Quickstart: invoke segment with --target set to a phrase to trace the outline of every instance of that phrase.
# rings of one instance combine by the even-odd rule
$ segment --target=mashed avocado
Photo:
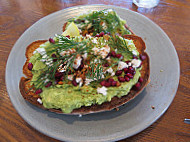
[[[98,104],[100,105],[105,102],[109,102],[114,96],[121,97],[128,94],[131,89],[139,80],[141,67],[141,61],[139,57],[139,54],[132,40],[125,39],[120,35],[127,34],[132,34],[124,26],[125,22],[112,10],[105,10],[101,11],[97,11],[79,16],[69,20],[67,28],[69,28],[61,35],[57,35],[45,43],[35,50],[29,62],[33,64],[32,72],[33,76],[31,82],[37,90],[41,89],[39,96],[42,98],[43,106],[47,108],[61,109],[65,113],[71,113],[75,109],[85,106],[90,106],[94,104]],[[82,31],[81,35],[79,35],[79,31]],[[102,92],[102,88],[105,90]],[[101,91],[98,91],[99,88]]]
[[[46,108],[50,108],[61,109],[64,113],[68,113],[72,112],[73,109],[79,108],[82,106],[90,106],[94,104],[101,104],[105,102],[110,101],[115,96],[116,96],[120,97],[125,95],[129,92],[133,85],[137,83],[140,76],[140,68],[137,68],[134,77],[128,82],[121,83],[121,85],[117,87],[108,87],[107,90],[107,95],[105,95],[97,93],[97,87],[101,87],[100,82],[101,81],[95,81],[92,83],[88,85],[78,86],[73,86],[73,84],[69,83],[66,81],[61,85],[57,84],[49,87],[48,88],[44,87],[42,87],[43,92],[40,95],[42,99],[43,105]],[[49,66],[45,64],[42,59],[43,59],[44,53],[40,52],[37,52],[31,57],[30,61],[34,66],[32,71],[33,75],[32,82],[36,85],[35,81],[38,80],[43,70],[43,69]],[[135,46],[132,41],[125,39],[125,42],[130,52],[134,51],[138,53]],[[121,49],[117,48],[118,52],[122,52],[123,57],[124,55],[124,60],[128,60],[132,59],[132,58],[128,52],[125,52],[125,49]],[[102,46],[109,43],[106,41],[105,43],[104,38],[101,38],[97,39],[96,44],[90,45],[96,47],[97,45]],[[44,48],[46,52],[47,54],[47,52],[51,46],[48,41],[46,43],[40,46],[39,48]],[[88,42],[92,41],[95,39],[91,36],[90,40],[85,38],[83,40],[79,35],[79,37],[72,38],[76,41],[88,40]],[[115,76],[111,77],[115,80],[117,80],[117,76]],[[117,59],[113,58],[113,61],[117,61]],[[112,69],[117,70],[117,66]],[[112,46],[111,43],[110,46]]]

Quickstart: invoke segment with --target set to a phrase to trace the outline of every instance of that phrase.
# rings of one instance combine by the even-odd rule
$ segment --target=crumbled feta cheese
[[[75,69],[79,69],[78,68],[81,64],[82,59],[80,55],[78,54],[75,59],[73,64],[73,68]]]
[[[117,47],[115,50],[116,54],[117,52]]]
[[[82,56],[84,60],[86,60],[88,55],[88,53],[84,53]]]
[[[97,55],[99,51],[99,48],[95,47],[91,49],[94,51],[94,55]]]
[[[76,80],[77,84],[78,83],[82,81],[82,78],[81,77],[77,77]]]
[[[131,62],[133,68],[136,68],[140,66],[141,64],[141,60],[137,59],[133,59]]]
[[[104,59],[106,56],[107,58],[107,54],[108,55],[110,51],[110,47],[107,45],[103,46],[105,47],[99,48],[95,47],[91,49],[94,51],[94,55],[100,54],[99,55]]]
[[[95,38],[93,38],[92,42],[96,44],[98,43],[97,39]]]
[[[119,61],[117,70],[121,70],[128,67],[128,66],[125,62],[121,61]]]
[[[99,53],[102,57],[103,59],[106,58],[110,51],[110,47],[108,45],[104,45],[106,46],[101,48]]]
[[[72,80],[71,81],[73,80],[73,75],[68,75],[68,80]]]
[[[38,97],[37,102],[40,104],[42,104],[42,100],[39,98]]]
[[[112,58],[108,57],[105,59],[110,63],[111,63],[111,59]]]
[[[63,51],[59,54],[62,56],[64,56],[68,54],[68,52],[67,51]]]
[[[101,63],[100,59],[94,59],[94,62],[92,63]]]
[[[130,62],[126,65],[131,66],[131,62]]]
[[[114,77],[115,73],[112,68],[109,68],[105,71],[111,74],[112,77],[113,75]]]
[[[85,81],[85,85],[89,85],[90,83],[91,82],[95,80],[86,78]]]
[[[134,50],[132,51],[133,55],[137,56],[137,52]]]
[[[92,39],[92,36],[88,34],[86,34],[86,37],[90,39],[91,37]]]
[[[47,83],[49,80],[50,79],[45,79],[44,83]]]
[[[81,87],[83,83],[83,81],[79,82],[79,87]]]
[[[97,89],[97,93],[102,94],[105,96],[107,95],[107,89],[104,85],[103,87],[100,88],[99,86]]]
[[[83,81],[81,77],[77,77],[76,80],[77,84],[78,82],[80,87],[81,87],[83,83]]]
[[[38,48],[32,53],[34,54],[38,52],[39,53],[43,56],[45,54],[46,54],[45,48]]]

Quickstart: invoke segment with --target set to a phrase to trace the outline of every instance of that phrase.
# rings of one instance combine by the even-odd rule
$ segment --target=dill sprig
[[[103,31],[103,32],[108,33],[106,32],[113,33],[118,33],[118,32],[123,35],[124,34],[131,34],[130,31],[124,28],[124,24],[116,13],[115,11],[108,9],[103,9],[105,10],[98,11],[94,11],[85,16],[81,18],[79,17],[77,18],[69,19],[69,22],[75,22],[76,24],[80,24],[80,27],[82,31],[87,29],[87,30],[93,31],[93,35],[95,35]],[[87,28],[90,24],[92,26],[88,29]]]
[[[128,56],[133,56],[133,53],[129,50],[125,40],[124,38],[117,35],[114,35],[110,36],[110,38],[109,43],[108,41],[109,46],[117,48],[120,52],[126,52],[130,55]]]
[[[34,85],[36,89],[43,88],[47,82],[48,81],[55,82],[55,74],[59,67],[62,65],[66,66],[67,70],[63,73],[67,74],[69,70],[67,69],[73,70],[73,64],[77,54],[79,54],[81,55],[90,51],[90,47],[88,45],[85,41],[79,42],[74,41],[74,39],[70,39],[64,36],[60,35],[56,35],[55,38],[55,42],[53,45],[52,43],[47,47],[46,52],[41,55],[41,56],[36,59],[38,60],[42,60],[42,58],[44,62],[47,66],[43,69],[39,71],[41,72],[37,79],[33,81],[31,81]],[[68,51],[72,49],[73,49],[76,51],[74,52],[75,53],[62,55],[61,52]],[[52,53],[56,55],[56,57],[52,57]]]
[[[93,79],[94,80],[98,80],[102,79],[104,74],[103,67],[102,63],[101,62],[99,63],[100,62],[96,63],[92,62],[89,66],[89,67],[86,73],[86,78]]]

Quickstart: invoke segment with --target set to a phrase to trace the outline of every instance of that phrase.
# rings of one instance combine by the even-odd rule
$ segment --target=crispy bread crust
[[[137,48],[138,52],[146,56],[146,58],[143,62],[141,71],[141,76],[143,79],[143,81],[140,89],[138,90],[131,89],[131,91],[126,95],[120,98],[114,96],[110,102],[104,102],[103,104],[99,105],[94,105],[86,107],[84,106],[80,108],[76,109],[73,110],[71,114],[86,114],[105,111],[111,110],[120,106],[128,102],[133,99],[138,95],[140,94],[140,93],[146,86],[149,82],[150,71],[149,58],[148,54],[145,51],[146,47],[144,42],[140,37],[133,35],[124,35],[124,38],[128,39],[132,39]],[[23,77],[21,78],[19,86],[21,94],[22,94],[23,98],[36,106],[50,111],[53,112],[60,113],[64,113],[59,109],[49,109],[45,108],[42,104],[38,104],[40,103],[36,100],[41,97],[40,96],[35,94],[31,91],[29,91],[29,88],[31,88],[30,83],[29,85],[30,80],[32,77],[31,71],[29,71],[27,67],[28,63],[29,60],[32,55],[31,53],[42,44],[46,42],[46,40],[42,40],[40,41],[36,41],[31,44],[27,47],[26,54],[27,59],[25,64],[23,68],[23,72],[27,77],[28,78]]]

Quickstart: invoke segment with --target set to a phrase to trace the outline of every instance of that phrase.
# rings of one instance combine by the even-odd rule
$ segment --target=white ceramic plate
[[[14,106],[23,119],[33,127],[39,131],[53,138],[66,141],[112,141],[122,139],[133,135],[145,129],[158,119],[167,109],[171,103],[174,97],[178,87],[179,77],[180,72],[178,56],[172,43],[164,31],[149,19],[138,13],[122,8],[112,6],[98,5],[87,5],[85,6],[80,6],[68,8],[54,13],[47,16],[38,21],[23,33],[14,46],[8,58],[6,72],[6,80],[7,90]],[[22,97],[19,90],[19,80],[23,75],[22,68],[26,59],[25,56],[25,48],[33,41],[41,39],[47,39],[57,33],[61,33],[63,24],[69,18],[71,18],[81,13],[91,10],[98,10],[105,9],[108,8],[113,8],[122,18],[126,20],[128,24],[135,33],[144,39],[148,49],[146,50],[150,57],[150,70],[151,72],[150,77],[151,81],[144,91],[132,101],[121,107],[119,111],[113,111],[88,115],[81,117],[64,115],[60,115],[43,110],[40,109],[26,102]],[[152,110],[151,105],[156,108]]]

